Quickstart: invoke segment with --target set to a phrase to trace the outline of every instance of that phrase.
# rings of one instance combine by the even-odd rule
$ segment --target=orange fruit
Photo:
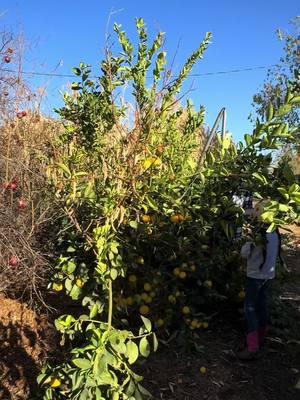
[[[178,223],[179,223],[179,216],[175,214],[176,215],[173,215],[170,217],[170,221],[175,224]]]
[[[151,217],[148,215],[142,215],[142,222],[147,223],[149,223],[151,221]]]
[[[144,315],[148,315],[150,311],[150,309],[147,305],[143,305],[139,308],[140,314]]]

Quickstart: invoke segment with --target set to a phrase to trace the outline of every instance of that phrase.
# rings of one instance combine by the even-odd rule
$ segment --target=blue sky
[[[166,50],[171,60],[180,41],[174,68],[176,73],[185,60],[198,45],[206,32],[210,31],[213,35],[213,41],[201,62],[195,66],[193,73],[197,74],[258,66],[267,66],[277,63],[282,53],[281,44],[276,40],[275,29],[289,29],[288,21],[300,13],[299,0],[265,0],[222,0],[211,2],[196,0],[155,0],[149,1],[123,0],[92,0],[88,1],[60,0],[26,0],[1,0],[0,7],[1,25],[16,31],[23,31],[27,41],[30,45],[26,55],[25,67],[31,70],[52,72],[62,59],[64,64],[58,68],[56,72],[66,74],[81,61],[91,64],[96,72],[102,58],[108,19],[111,11],[118,11],[111,15],[109,29],[115,21],[121,24],[131,38],[135,40],[134,17],[143,17],[148,25],[149,34],[153,35],[159,30],[166,32]],[[239,139],[245,133],[251,131],[251,124],[248,120],[253,95],[261,85],[266,75],[266,70],[260,69],[253,71],[220,75],[212,75],[193,78],[193,91],[189,96],[197,107],[202,103],[207,109],[206,123],[212,125],[220,109],[226,106],[228,117],[228,129],[232,132],[235,139]],[[60,78],[40,78],[33,81],[35,85],[48,85],[47,111],[61,104],[59,91],[65,87],[67,80]]]

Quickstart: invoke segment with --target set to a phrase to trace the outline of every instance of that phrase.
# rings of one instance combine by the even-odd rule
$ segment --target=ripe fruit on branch
[[[61,380],[58,378],[53,377],[50,382],[50,387],[52,388],[56,388],[60,387],[61,383]]]
[[[15,181],[13,181],[10,185],[11,190],[15,191],[17,188],[17,182]]]
[[[151,217],[148,215],[143,215],[142,218],[142,222],[147,223],[149,223],[151,221]]]
[[[14,53],[13,52],[13,49],[11,48],[7,48],[6,52],[10,54]]]
[[[182,313],[185,315],[190,314],[190,308],[188,306],[184,306],[182,309]]]
[[[63,290],[63,284],[60,282],[55,282],[52,287],[54,291],[59,292]]]
[[[140,314],[145,315],[149,314],[150,310],[150,308],[146,305],[142,305],[139,310],[140,312]]]
[[[25,209],[27,207],[27,203],[23,200],[21,198],[18,202],[18,208],[21,210]]]
[[[181,279],[185,279],[187,277],[187,273],[185,271],[181,271],[179,274],[179,278]]]
[[[141,256],[139,256],[136,261],[138,264],[143,265],[144,263],[144,258]]]
[[[3,59],[4,62],[6,63],[10,63],[11,61],[11,57],[7,56],[6,55]]]
[[[170,217],[170,221],[175,224],[178,223],[179,223],[179,216],[177,215],[173,215]]]
[[[84,286],[84,282],[79,278],[77,278],[75,282],[75,285],[80,288],[82,288]]]
[[[16,113],[17,117],[17,118],[21,119],[27,116],[27,112],[25,111],[20,111]]]
[[[13,267],[16,267],[18,264],[18,258],[16,256],[12,256],[9,260],[9,265]]]

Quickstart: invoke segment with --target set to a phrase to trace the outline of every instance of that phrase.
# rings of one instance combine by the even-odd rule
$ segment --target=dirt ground
[[[293,329],[286,329],[286,321],[279,327],[271,329],[260,358],[249,363],[239,362],[234,353],[243,343],[243,324],[241,315],[223,312],[210,326],[209,330],[202,332],[198,340],[198,351],[193,350],[183,354],[174,340],[166,345],[161,344],[159,352],[151,357],[142,368],[145,378],[144,385],[153,393],[154,399],[161,400],[300,400],[300,389],[294,388],[300,381],[300,227],[293,228],[293,235],[289,244],[284,246],[284,256],[290,272],[280,287],[280,300],[284,316],[291,319]],[[27,400],[36,393],[36,376],[45,359],[57,358],[60,351],[59,340],[50,321],[55,317],[39,316],[20,301],[0,297],[0,400]],[[201,366],[206,368],[206,374],[199,373]]]

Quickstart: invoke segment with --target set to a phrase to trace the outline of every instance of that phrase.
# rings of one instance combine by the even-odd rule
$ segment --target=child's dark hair
[[[266,244],[267,240],[266,235],[266,231],[264,228],[261,233],[262,233],[264,240],[265,245],[263,247],[263,260],[260,266],[259,267],[260,271],[262,269],[265,263],[266,259]],[[275,231],[278,237],[278,256],[280,261],[283,266],[284,264],[284,262],[281,253],[281,235],[278,228],[277,227]]]

